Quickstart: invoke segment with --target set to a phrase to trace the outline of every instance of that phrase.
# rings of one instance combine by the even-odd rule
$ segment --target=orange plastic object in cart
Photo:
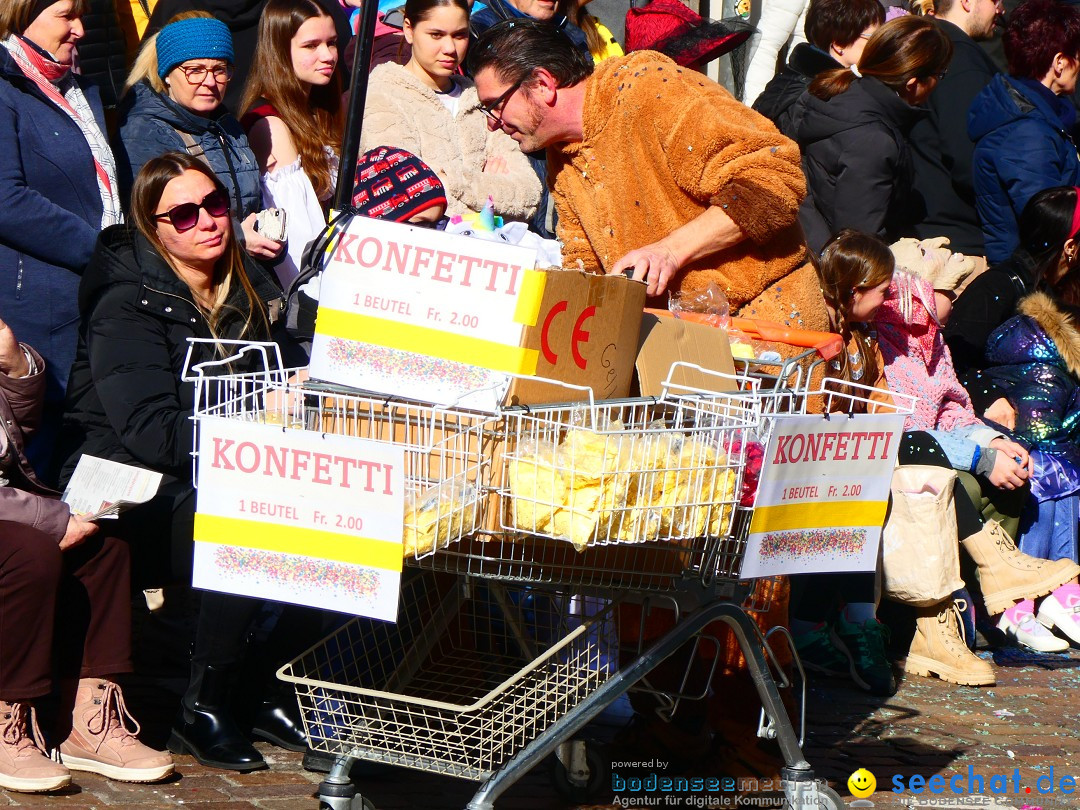
[[[843,345],[841,336],[833,333],[791,328],[775,322],[738,317],[730,317],[731,329],[753,339],[783,343],[794,346],[815,349],[823,359],[828,360],[838,355]],[[681,312],[678,318],[714,326],[714,316],[703,313]],[[676,317],[670,310],[655,308],[646,308],[645,312],[664,317]]]

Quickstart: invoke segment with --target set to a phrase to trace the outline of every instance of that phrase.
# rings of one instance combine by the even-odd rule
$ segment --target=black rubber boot
[[[245,772],[267,768],[266,762],[240,730],[232,714],[233,704],[232,692],[236,681],[235,670],[193,664],[191,680],[182,701],[182,706],[171,732],[167,747],[173,754],[189,754],[202,764],[211,767]]]
[[[291,751],[304,752],[308,750],[308,740],[303,725],[295,695],[290,692],[281,691],[267,696],[257,707],[251,731],[252,736]]]

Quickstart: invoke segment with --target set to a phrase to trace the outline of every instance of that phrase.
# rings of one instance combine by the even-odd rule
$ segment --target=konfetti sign
[[[892,476],[905,416],[892,414],[779,417],[766,450],[742,573],[743,578],[814,572],[875,571],[882,527],[886,513]]]
[[[402,538],[405,490],[403,446],[362,439],[210,417],[200,420],[198,483],[193,586],[199,588],[304,605],[395,621],[403,553]]]
[[[535,325],[546,276],[535,270],[535,250],[356,216],[336,244],[323,273],[310,370],[313,378],[424,401],[492,409],[498,405],[507,383],[506,373],[534,374],[539,352],[521,345],[524,327]]]

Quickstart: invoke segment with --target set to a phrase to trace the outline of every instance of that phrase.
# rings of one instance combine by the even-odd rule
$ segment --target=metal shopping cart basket
[[[766,439],[774,419],[806,409],[808,375],[795,371],[801,391],[783,377],[771,377],[746,364],[717,391],[668,386],[661,397],[505,409],[494,415],[410,402],[296,380],[296,370],[266,369],[246,376],[226,374],[227,362],[191,369],[199,393],[196,417],[214,415],[403,444],[407,450],[407,481],[419,507],[405,516],[405,536],[415,539],[396,625],[356,618],[281,669],[278,676],[295,686],[312,748],[338,757],[320,792],[321,802],[333,810],[368,806],[347,775],[358,757],[482,782],[468,810],[489,810],[508,787],[554,751],[569,793],[586,795],[605,775],[600,762],[575,736],[589,721],[710,624],[719,620],[734,632],[763,704],[760,735],[777,739],[784,758],[783,791],[790,808],[841,808],[837,795],[814,777],[773,678],[787,679],[747,610],[767,608],[770,591],[738,580],[750,512],[743,489],[748,448]],[[668,599],[677,617],[674,627],[621,665],[612,655],[614,614],[621,600]],[[813,394],[861,403],[864,392],[851,389]]]

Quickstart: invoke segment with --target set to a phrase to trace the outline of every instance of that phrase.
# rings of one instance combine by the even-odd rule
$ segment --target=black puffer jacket
[[[799,43],[793,50],[786,65],[766,86],[753,105],[753,109],[769,118],[785,136],[796,141],[806,102],[802,96],[818,73],[843,67],[827,54],[809,43]]]
[[[79,40],[77,48],[80,74],[98,86],[104,107],[108,109],[116,107],[122,91],[127,70],[126,41],[117,14],[115,0],[88,0],[87,12],[81,18],[85,35]]]
[[[132,226],[118,225],[103,230],[93,257],[83,276],[79,292],[81,319],[77,357],[70,374],[60,446],[61,480],[66,483],[82,452],[159,471],[181,480],[190,480],[193,431],[194,386],[180,381],[190,337],[210,338],[209,326],[186,286],[150,245]],[[249,306],[240,285],[231,286],[229,312],[217,327],[221,339],[239,339]],[[248,260],[246,268],[254,289],[272,315],[280,310],[281,292],[275,283],[256,262]],[[263,331],[255,328],[249,339],[268,339]],[[208,348],[192,361],[214,359]]]
[[[800,217],[811,249],[819,251],[832,235],[844,228],[852,228],[880,236],[889,241],[913,234],[913,224],[922,218],[914,203],[912,189],[912,160],[907,139],[912,127],[927,112],[908,104],[879,80],[866,77],[855,80],[848,90],[826,101],[807,94],[805,111],[797,139],[802,151],[802,165],[807,181],[807,195],[800,210]]]
[[[991,267],[985,272],[976,277],[955,302],[948,323],[943,332],[953,358],[953,363],[958,373],[986,367],[985,354],[987,340],[993,331],[1017,314],[1017,305],[1020,300],[1035,291],[1037,283],[1035,263],[1026,250],[1019,248],[1008,261]]]

